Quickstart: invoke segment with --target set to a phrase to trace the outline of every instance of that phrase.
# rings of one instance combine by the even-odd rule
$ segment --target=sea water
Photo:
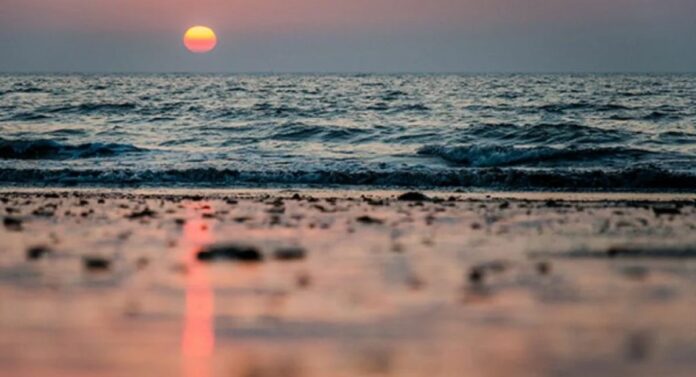
[[[72,74],[22,75],[0,74],[0,184],[7,186],[161,187],[264,187],[307,186],[316,187],[449,188],[471,190],[690,190],[696,188],[696,75],[618,74],[488,74],[474,75],[414,74],[392,75],[265,74],[249,75],[145,74]]]

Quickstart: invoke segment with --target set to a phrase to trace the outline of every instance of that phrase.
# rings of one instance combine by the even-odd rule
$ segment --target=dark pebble
[[[28,260],[36,260],[42,258],[43,256],[48,254],[52,252],[52,251],[49,247],[41,245],[37,246],[34,246],[29,248],[26,252],[26,256]]]
[[[154,217],[156,216],[156,212],[149,209],[150,208],[145,208],[144,210],[140,211],[135,211],[132,213],[126,216],[129,219],[136,219],[148,217]]]
[[[545,206],[550,208],[554,208],[561,207],[561,206],[557,201],[553,200],[548,200],[545,202]]]
[[[197,259],[203,261],[210,261],[220,259],[235,260],[249,262],[258,262],[263,260],[263,256],[259,250],[256,247],[249,245],[233,243],[226,243],[224,244],[216,244],[207,246],[197,254]]]
[[[485,274],[484,270],[478,267],[473,267],[469,272],[468,276],[468,280],[472,283],[482,283],[485,276]]]
[[[403,201],[427,201],[431,199],[427,196],[421,193],[417,192],[407,192],[397,197],[398,200]]]
[[[287,261],[304,259],[306,255],[305,249],[300,247],[286,247],[275,250],[274,255],[275,259],[280,260]]]
[[[101,257],[93,256],[88,257],[83,257],[83,264],[86,269],[90,271],[105,271],[109,269],[111,265],[111,261],[105,258]]]
[[[653,207],[652,209],[654,213],[657,217],[664,215],[679,215],[681,212],[679,208],[673,207]]]
[[[54,215],[54,210],[53,210],[49,208],[40,208],[35,210],[31,213],[35,216],[46,217],[53,217]]]
[[[16,218],[10,217],[5,217],[3,221],[4,226],[9,230],[18,231],[22,230],[22,220]]]
[[[384,221],[380,219],[376,218],[366,215],[355,218],[357,222],[365,224],[382,224]]]
[[[538,262],[536,265],[536,269],[538,273],[542,275],[546,275],[550,273],[551,269],[551,265],[549,262],[543,261],[542,262]]]

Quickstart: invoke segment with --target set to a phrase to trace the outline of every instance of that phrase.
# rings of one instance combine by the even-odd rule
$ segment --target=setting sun
[[[212,51],[215,47],[217,43],[217,38],[214,32],[211,28],[203,26],[195,26],[188,29],[185,34],[183,40],[184,44],[188,50],[194,53],[206,53]]]

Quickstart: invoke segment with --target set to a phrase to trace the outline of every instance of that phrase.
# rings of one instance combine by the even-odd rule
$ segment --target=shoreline
[[[452,196],[456,196],[464,200],[486,200],[490,199],[499,200],[559,200],[572,202],[577,201],[592,201],[596,202],[607,201],[696,201],[696,192],[681,192],[659,191],[653,192],[631,191],[600,191],[596,192],[580,191],[506,191],[478,190],[473,191],[406,188],[385,188],[373,187],[351,188],[322,188],[324,189],[295,187],[261,188],[178,188],[173,187],[151,188],[115,188],[93,187],[26,187],[4,186],[0,185],[0,195],[15,194],[39,194],[50,193],[92,195],[110,195],[129,194],[150,196],[163,195],[179,196],[200,195],[207,197],[220,197],[232,195],[264,195],[280,196],[298,193],[324,198],[329,197],[357,197],[361,195],[371,195],[381,197],[395,197],[409,191],[420,192],[432,197],[446,198]]]

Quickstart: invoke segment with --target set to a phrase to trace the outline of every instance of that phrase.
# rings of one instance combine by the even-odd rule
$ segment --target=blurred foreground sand
[[[28,190],[0,192],[2,222],[0,238],[0,376],[141,376],[230,377],[395,376],[693,376],[696,372],[696,212],[694,196],[616,195],[604,200],[602,194],[496,194],[427,193],[429,200],[398,201],[398,193],[378,192],[242,191],[186,193]],[[244,246],[257,257],[240,259],[236,253]],[[210,254],[199,254],[217,244]]]

